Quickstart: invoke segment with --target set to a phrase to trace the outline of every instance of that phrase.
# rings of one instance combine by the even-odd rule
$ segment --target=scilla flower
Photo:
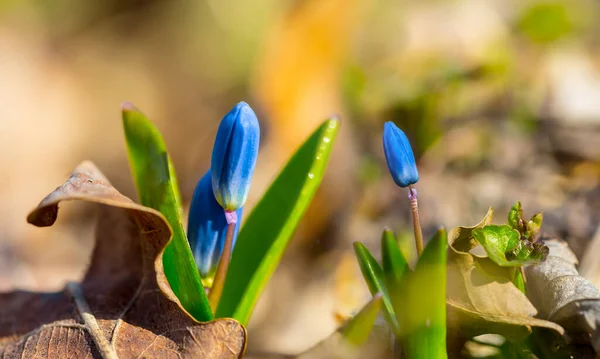
[[[386,122],[384,126],[383,137],[383,147],[388,167],[395,183],[401,187],[406,187],[419,181],[419,176],[411,146],[404,132],[397,127],[393,122]]]
[[[384,124],[383,137],[383,143],[384,151],[388,167],[394,181],[397,185],[404,188],[408,186],[408,196],[410,200],[415,238],[417,252],[420,256],[424,249],[424,245],[418,210],[417,190],[412,185],[419,181],[419,176],[411,146],[404,132],[397,127],[393,122],[387,122]]]
[[[244,102],[240,102],[223,118],[218,129],[213,149],[211,162],[212,180],[212,188],[216,199],[223,209],[228,212],[232,212],[242,207],[246,202],[255,166],[258,152],[260,132],[258,120],[250,106]]]
[[[198,268],[202,279],[209,285],[215,272],[223,251],[225,240],[226,240],[227,224],[222,208],[216,200],[213,193],[211,179],[211,171],[209,170],[198,183],[194,191],[189,213],[188,224],[188,239]],[[233,240],[234,246],[241,219],[243,207],[241,207],[235,211],[238,219],[235,229]]]

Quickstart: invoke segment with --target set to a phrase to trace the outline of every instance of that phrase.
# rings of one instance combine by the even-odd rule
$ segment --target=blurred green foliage
[[[521,17],[518,22],[518,27],[520,31],[532,41],[540,43],[550,43],[558,40],[567,35],[571,34],[575,28],[573,11],[568,8],[573,5],[563,2],[553,1],[551,2],[545,2],[535,3],[522,13]]]

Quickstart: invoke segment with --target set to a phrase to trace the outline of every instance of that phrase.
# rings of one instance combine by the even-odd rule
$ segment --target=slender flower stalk
[[[424,243],[423,238],[418,209],[417,190],[413,188],[413,186],[409,184],[409,192],[408,196],[410,200],[411,205],[411,209],[413,220],[413,227],[415,235],[415,240],[418,257],[422,254],[424,247]]]
[[[209,293],[208,298],[211,308],[214,312],[216,311],[221,295],[223,291],[224,285],[233,247],[233,239],[236,233],[236,221],[227,224],[227,228],[226,239],[222,257],[220,261],[215,275],[215,279],[220,279],[214,281]],[[231,212],[232,213],[235,217],[235,212]]]
[[[384,124],[383,139],[383,144],[387,165],[394,181],[398,186],[404,188],[408,187],[409,191],[408,196],[410,200],[416,246],[419,257],[423,251],[424,245],[422,231],[419,217],[417,195],[417,190],[412,186],[419,180],[419,176],[411,145],[403,131],[396,126],[393,122],[387,122]]]
[[[190,208],[188,224],[188,240],[198,268],[202,281],[206,287],[212,287],[213,279],[217,270],[217,266],[220,262],[221,257],[228,258],[231,256],[224,254],[225,250],[226,236],[228,226],[228,222],[226,218],[223,214],[223,209],[215,199],[212,188],[211,171],[209,170],[201,179],[198,183],[194,191]],[[239,229],[239,221],[241,220],[243,207],[234,212],[237,219],[234,229],[231,248],[235,247],[235,243]]]

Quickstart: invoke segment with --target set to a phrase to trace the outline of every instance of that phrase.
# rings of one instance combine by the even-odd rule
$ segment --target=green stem
[[[525,278],[524,271],[523,267],[513,267],[511,271],[511,275],[513,284],[523,293],[526,294],[525,282]]]

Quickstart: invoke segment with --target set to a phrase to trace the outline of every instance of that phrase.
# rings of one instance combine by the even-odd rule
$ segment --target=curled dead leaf
[[[27,358],[32,357],[55,358],[212,358],[240,358],[246,347],[246,332],[244,327],[233,319],[221,319],[205,323],[198,323],[187,314],[171,290],[162,270],[162,253],[171,237],[171,229],[162,215],[154,210],[137,204],[118,192],[91,162],[82,162],[65,183],[47,196],[27,217],[28,222],[40,227],[51,226],[56,220],[60,201],[81,200],[102,204],[96,230],[96,243],[88,270],[81,283],[70,283],[65,290],[53,293],[42,293],[19,291],[0,294],[0,356],[4,358]]]
[[[538,327],[550,329],[560,335],[564,334],[563,328],[554,323],[533,317],[537,314],[536,309],[524,294],[517,289],[510,281],[507,269],[498,266],[488,258],[478,257],[468,252],[478,245],[471,234],[475,229],[483,227],[491,223],[493,212],[491,208],[481,222],[473,227],[458,227],[449,231],[448,238],[449,249],[448,254],[447,290],[448,332],[457,337],[449,341],[450,345],[461,346],[464,340],[478,335],[492,333],[499,334],[511,340],[522,340],[532,332],[532,327]]]
[[[549,240],[545,242],[550,249],[549,258],[538,266],[531,266],[526,269],[527,283],[527,288],[529,296],[539,309],[542,317],[563,325],[576,340],[582,339],[593,346],[596,353],[600,353],[600,291],[589,281],[580,276],[576,268],[577,258],[565,242],[557,240]]]
[[[479,244],[473,236],[472,231],[478,228],[482,228],[492,223],[493,214],[494,212],[492,207],[490,207],[486,215],[479,223],[474,226],[470,227],[456,227],[452,229],[448,232],[448,242],[449,248],[456,252],[463,252],[465,253],[478,246]]]

